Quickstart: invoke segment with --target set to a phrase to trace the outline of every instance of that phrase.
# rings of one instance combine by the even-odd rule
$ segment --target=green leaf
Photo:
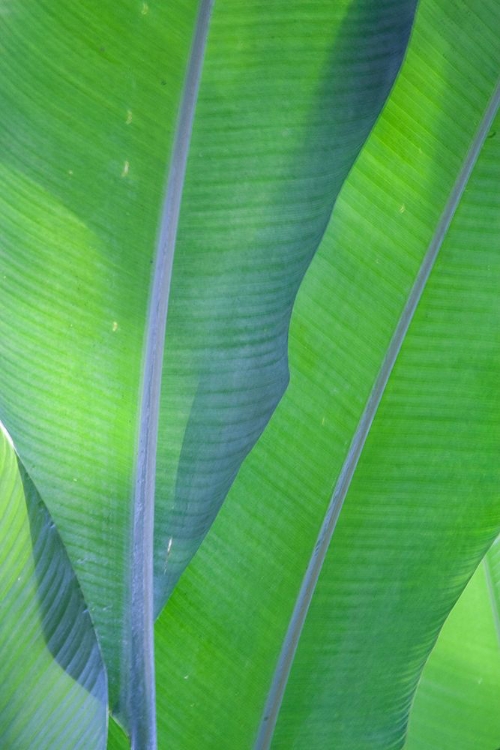
[[[0,422],[0,594],[2,616],[0,634],[0,746],[7,749],[36,747],[42,750],[84,747],[105,748],[107,728],[107,690],[106,677],[90,617],[59,535],[35,488],[15,452],[10,438]]]
[[[79,579],[96,626],[108,670],[112,706],[118,704],[122,660],[129,666],[131,534],[142,355],[151,267],[166,171],[197,9],[191,1],[151,7],[147,3],[73,2],[59,0],[49,5],[21,1],[4,17],[2,69],[0,83],[4,105],[0,114],[1,174],[0,364],[1,378],[0,413],[14,438],[24,462],[48,504]]]
[[[184,1],[163,5],[85,1],[77,5],[61,0],[49,6],[22,1],[5,17],[7,53],[0,85],[5,106],[0,115],[2,153],[0,307],[0,411],[57,524],[81,584],[98,632],[109,675],[111,705],[136,737],[153,736],[150,546],[156,407],[144,394],[154,380],[148,368],[154,351],[161,364],[162,322],[152,322],[156,307],[169,310],[160,421],[155,520],[155,605],[158,612],[211,524],[241,464],[259,436],[286,387],[288,326],[296,291],[323,234],[339,189],[380,111],[402,61],[413,16],[415,0],[382,2],[220,2],[212,19],[184,187],[179,143],[189,135],[182,122],[193,88],[189,72],[205,41],[195,34],[198,5]],[[183,197],[170,299],[168,285],[178,204]],[[160,253],[168,246],[165,266],[152,271],[156,240]],[[165,176],[169,184],[161,228],[159,222]]]
[[[407,58],[387,106],[345,186],[324,239],[299,292],[290,333],[291,385],[258,445],[246,461],[209,536],[156,625],[160,737],[172,747],[249,747],[253,743],[303,576],[314,550],[319,530],[353,438],[410,292],[496,89],[500,64],[499,9],[495,2],[469,5],[422,1]],[[417,310],[361,456],[309,612],[287,688],[273,747],[334,747],[339,750],[400,748],[404,741],[409,708],[419,675],[444,620],[500,526],[497,447],[499,443],[498,386],[500,205],[497,186],[500,179],[499,122],[490,131]],[[172,700],[191,710],[172,711]]]
[[[493,609],[490,587],[488,580],[490,567],[495,565],[494,557],[499,543],[495,549],[487,554],[455,606],[445,624],[423,672],[411,711],[406,750],[425,750],[430,747],[438,747],[442,750],[496,750],[500,745],[500,716],[498,710],[498,687],[500,680],[500,632],[498,628],[498,609],[495,603]]]
[[[130,747],[130,743],[128,738],[122,727],[118,723],[113,716],[109,716],[109,720],[108,739],[107,750],[128,750]]]
[[[287,344],[290,315],[298,287],[322,237],[340,187],[382,107],[401,62],[410,29],[415,2],[349,2],[332,6],[327,0],[315,0],[307,6],[282,2],[246,4],[231,2],[214,6],[183,198],[167,332],[157,482],[158,498],[169,498],[166,513],[157,512],[155,558],[157,613],[206,533],[242,463],[262,431],[288,384]]]
[[[500,537],[495,540],[484,560],[486,571],[486,575],[494,622],[500,639]]]
[[[0,411],[54,518],[82,586],[101,642],[110,678],[111,704],[140,747],[154,747],[154,690],[152,682],[152,492],[159,376],[149,377],[151,351],[160,365],[164,315],[169,307],[156,475],[155,606],[157,613],[209,528],[242,462],[261,433],[287,384],[289,342],[291,386],[237,480],[205,547],[187,572],[156,627],[161,743],[170,748],[250,747],[258,735],[267,743],[266,717],[278,714],[282,690],[270,691],[276,673],[287,680],[297,638],[301,635],[277,725],[275,747],[335,747],[341,750],[390,750],[403,746],[410,703],[424,663],[450,609],[500,526],[498,502],[499,198],[500,158],[497,121],[486,139],[500,62],[499,3],[422,0],[406,66],[368,145],[351,173],[323,240],[334,200],[383,103],[403,55],[414,7],[412,1],[217,3],[212,20],[191,141],[179,150],[189,98],[196,98],[189,73],[206,40],[195,35],[199,7],[186,1],[156,7],[147,3],[19,3],[1,17],[4,24],[2,68],[0,232]],[[299,283],[321,242],[297,301],[290,333],[287,328]],[[311,604],[299,588],[308,565]],[[112,725],[110,747],[124,744],[118,725]],[[167,261],[152,271],[156,245]],[[329,534],[346,499],[331,546]],[[177,248],[170,294],[169,283],[174,243]],[[160,227],[164,181],[169,185]],[[143,398],[153,380],[155,397]]]

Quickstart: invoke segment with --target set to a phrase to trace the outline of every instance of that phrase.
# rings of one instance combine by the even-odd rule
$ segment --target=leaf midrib
[[[123,659],[125,677],[122,696],[128,718],[132,746],[152,750],[157,747],[154,650],[153,573],[155,480],[159,415],[165,336],[172,272],[181,202],[197,99],[203,64],[213,0],[201,0],[198,12],[180,105],[169,170],[153,273],[146,326],[145,347],[142,363],[139,420],[133,501],[129,575],[130,593],[128,620],[128,635],[125,639]]]
[[[261,720],[254,750],[267,750],[270,746],[287,683],[304,624],[320,573],[333,536],[340,513],[378,408],[417,307],[421,298],[441,247],[500,105],[500,83],[499,79],[463,163],[440,218],[398,322],[371,392],[359,421],[335,486],[296,600],[275,670]]]

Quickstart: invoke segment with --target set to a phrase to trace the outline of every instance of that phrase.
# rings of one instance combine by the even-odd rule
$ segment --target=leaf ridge
[[[463,163],[440,218],[394,332],[387,351],[357,427],[334,489],[297,597],[273,676],[260,724],[254,750],[266,750],[270,745],[300,637],[320,573],[346,496],[374,419],[395,363],[439,252],[493,121],[500,106],[500,83],[499,79]]]
[[[143,358],[136,471],[131,538],[130,592],[128,633],[124,640],[124,661],[126,670],[124,702],[129,719],[132,746],[152,750],[157,747],[156,730],[153,612],[153,548],[155,477],[159,410],[165,334],[173,263],[184,181],[213,0],[201,0],[198,13],[180,106],[162,214],[148,309],[145,349]]]

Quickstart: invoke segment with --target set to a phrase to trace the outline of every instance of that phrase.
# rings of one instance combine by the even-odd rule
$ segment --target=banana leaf
[[[403,747],[415,687],[442,625],[500,527],[497,489],[500,243],[498,82],[500,13],[497,3],[422,0],[403,72],[365,148],[361,148],[392,86],[405,50],[414,10],[413,2],[216,3],[209,24],[210,3],[141,4],[20,2],[3,13],[0,227],[0,417],[4,420],[61,536],[93,618],[109,676],[111,706],[138,746],[154,746],[151,628],[154,607],[160,748],[222,748],[275,746],[384,750]],[[156,417],[159,421],[155,500],[154,589],[150,539]],[[200,551],[163,607],[231,489],[228,498]],[[168,311],[164,361],[162,324],[153,323],[156,304]],[[108,747],[121,747],[128,740],[113,722]],[[332,206],[358,154],[331,219]],[[66,715],[79,723],[78,701]],[[161,408],[155,406],[162,366]],[[275,409],[271,422],[237,474]],[[147,390],[154,380],[156,395],[149,403]]]
[[[106,663],[112,709],[140,746],[155,745],[152,623],[207,532],[245,457],[258,439],[288,383],[287,349],[289,322],[298,286],[321,240],[339,190],[385,102],[404,55],[415,8],[415,0],[375,2],[217,3],[211,17],[211,2],[177,2],[164,5],[131,2],[31,3],[21,0],[3,14],[0,132],[2,189],[0,193],[0,413],[61,535],[90,611]],[[169,315],[163,359],[165,315]]]
[[[424,664],[447,616],[499,529],[499,336],[500,150],[498,117],[491,121],[497,106],[500,57],[498,5],[420,2],[406,61],[385,109],[342,190],[324,239],[299,291],[290,332],[290,386],[262,438],[245,463],[212,530],[156,624],[160,739],[171,747],[251,747],[265,722],[265,707],[308,564],[314,556],[319,533],[362,416],[429,247],[440,250],[387,385],[352,480],[304,626],[274,736],[273,748],[331,747],[349,750],[400,748],[404,745],[410,706]],[[168,711],[177,699],[192,711]],[[468,165],[472,172],[467,181],[462,170]]]
[[[37,747],[43,750],[91,747],[99,750],[106,747],[107,727],[107,689],[106,674],[90,617],[79,586],[55,526],[15,451],[11,438],[0,422],[0,590],[1,612],[0,643],[0,746],[4,749]]]
[[[498,701],[500,677],[500,640],[498,598],[498,543],[485,557],[452,611],[443,628],[422,674],[411,711],[406,750],[418,750],[434,746],[447,750],[472,750],[500,747],[500,718],[498,710]]]

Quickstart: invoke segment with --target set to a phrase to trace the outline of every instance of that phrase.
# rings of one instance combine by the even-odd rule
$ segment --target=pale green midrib
[[[499,80],[452,189],[399,320],[372,390],[359,422],[335,487],[296,601],[275,670],[260,724],[254,750],[267,750],[270,745],[299,640],[320,572],[334,532],[338,518],[370,429],[396,360],[438,254],[500,104],[500,84]]]
[[[495,590],[495,586],[491,570],[490,555],[490,551],[488,551],[483,559],[483,563],[492,613],[492,617],[499,646],[500,646],[500,622],[499,597]]]
[[[138,439],[132,521],[130,568],[129,630],[123,657],[124,673],[123,679],[124,699],[132,746],[138,750],[155,750],[157,746],[156,727],[156,708],[154,656],[153,576],[154,508],[158,423],[166,325],[170,287],[180,208],[197,98],[203,63],[213,0],[201,0],[199,8],[180,106],[162,215],[150,295],[142,373]]]

